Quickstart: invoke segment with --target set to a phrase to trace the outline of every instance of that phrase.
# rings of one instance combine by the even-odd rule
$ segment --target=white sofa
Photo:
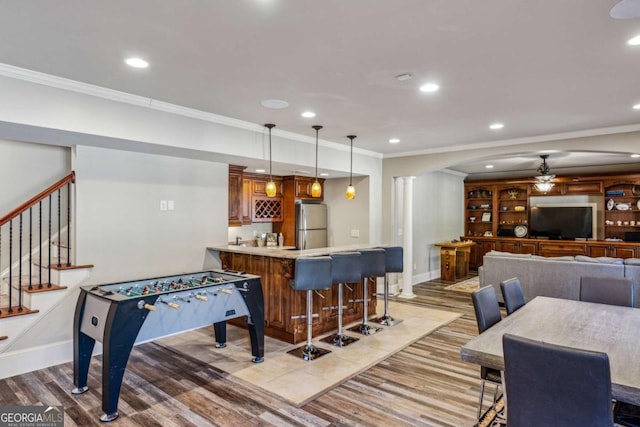
[[[505,252],[491,251],[484,256],[482,265],[479,269],[480,286],[493,285],[501,302],[502,296],[500,290],[500,282],[513,277],[518,277],[521,282],[526,302],[537,296],[545,296],[575,300],[579,300],[580,276],[632,277],[634,282],[636,297],[636,307],[640,307],[640,259],[636,258],[623,259],[606,257],[594,258],[584,256],[544,257],[527,254],[514,254]]]

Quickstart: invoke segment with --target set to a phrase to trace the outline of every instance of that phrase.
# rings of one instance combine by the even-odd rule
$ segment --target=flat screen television
[[[545,205],[535,206],[531,208],[529,222],[529,236],[535,238],[545,238],[557,240],[594,239],[596,236],[596,203],[591,204],[571,205],[573,204],[562,205]]]

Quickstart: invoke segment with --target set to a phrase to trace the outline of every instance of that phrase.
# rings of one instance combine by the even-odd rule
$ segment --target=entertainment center
[[[587,176],[566,176],[556,178],[554,187],[547,193],[536,192],[531,179],[482,181],[465,181],[465,232],[462,238],[477,243],[472,247],[469,263],[470,269],[476,269],[481,265],[484,254],[492,250],[546,256],[585,255],[595,257],[605,256],[623,258],[640,257],[640,174],[630,174]]]

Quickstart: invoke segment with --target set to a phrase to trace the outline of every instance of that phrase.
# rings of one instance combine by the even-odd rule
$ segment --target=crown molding
[[[397,158],[413,156],[472,150],[517,145],[555,141],[596,136],[626,133],[640,131],[640,124],[635,125],[629,125],[568,132],[528,137],[494,141],[490,141],[454,146],[441,147],[400,153],[386,154],[383,158]]]

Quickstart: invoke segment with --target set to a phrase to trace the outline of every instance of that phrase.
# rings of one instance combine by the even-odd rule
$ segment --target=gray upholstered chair
[[[503,347],[505,367],[505,381],[507,400],[507,419],[509,427],[538,426],[596,427],[613,426],[613,416],[611,404],[611,382],[609,360],[606,353],[596,352],[566,347],[532,340],[508,334],[503,334]]]
[[[369,278],[376,277],[384,277],[386,273],[385,268],[385,250],[379,248],[375,249],[363,249],[359,251],[361,255],[361,277],[363,280],[363,319],[362,323],[348,329],[351,331],[358,332],[364,335],[371,335],[380,331],[382,328],[371,326],[368,321],[368,306],[370,297],[368,287]]]
[[[389,313],[389,273],[394,273],[403,272],[404,265],[403,262],[403,246],[388,246],[382,248],[385,252],[385,273],[386,271],[384,282],[384,314],[378,318],[371,320],[386,326],[392,326],[401,322],[401,319],[394,319]]]
[[[525,299],[520,280],[516,277],[501,282],[500,287],[506,310],[508,316],[520,308],[525,305]]]
[[[501,316],[499,304],[493,286],[489,285],[475,291],[471,295],[475,313],[479,333],[483,332],[501,320]],[[501,371],[481,366],[481,384],[477,418],[480,419],[484,397],[484,393],[486,382],[492,383],[495,387],[493,403],[495,403],[501,383]]]
[[[320,340],[341,347],[346,346],[354,342],[358,341],[358,338],[348,336],[343,333],[343,284],[358,283],[361,281],[361,254],[358,252],[340,252],[331,254],[332,266],[331,271],[333,284],[338,284],[338,299],[337,303],[338,323],[338,328],[336,333]]]
[[[332,285],[331,264],[331,257],[327,256],[319,256],[317,257],[303,257],[297,258],[295,262],[294,279],[290,281],[291,287],[297,291],[306,291],[307,295],[306,308],[306,315],[301,317],[306,317],[307,335],[307,340],[304,346],[288,351],[288,353],[308,361],[321,357],[331,351],[313,346],[312,339],[313,297],[313,291],[330,289]]]
[[[634,307],[635,301],[634,288],[632,279],[627,277],[610,277],[582,276],[580,282],[580,301],[622,306]]]

